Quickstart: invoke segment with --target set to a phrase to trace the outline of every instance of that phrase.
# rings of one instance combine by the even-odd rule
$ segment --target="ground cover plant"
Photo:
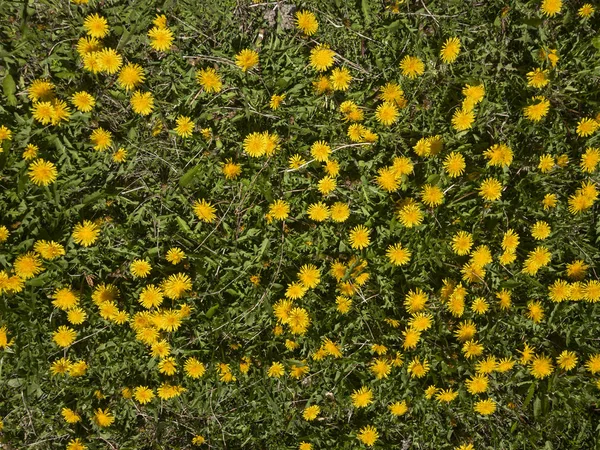
[[[597,449],[600,429],[600,373],[598,172],[600,160],[600,40],[597,4],[579,0],[485,1],[273,1],[5,0],[0,5],[0,447],[8,449],[189,449],[194,448],[317,449]]]

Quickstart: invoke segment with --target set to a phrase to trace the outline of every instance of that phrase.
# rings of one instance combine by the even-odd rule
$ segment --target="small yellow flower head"
[[[366,425],[368,426],[363,427],[357,435],[357,439],[368,447],[373,447],[379,436],[377,429],[370,425]]]
[[[440,52],[440,56],[445,63],[451,63],[455,61],[458,56],[460,52],[461,46],[460,40],[456,37],[452,37],[447,39],[444,43]]]
[[[578,14],[582,19],[586,19],[590,17],[595,13],[595,9],[592,4],[588,3],[586,3],[578,10]]]
[[[284,100],[286,96],[285,94],[277,95],[279,94],[273,94],[271,97],[269,105],[272,110],[277,110],[280,106]]]
[[[106,36],[109,31],[109,27],[107,21],[104,17],[100,16],[96,13],[97,14],[88,15],[85,19],[83,26],[89,36],[95,38],[102,38]]]
[[[536,88],[541,88],[546,86],[549,82],[547,75],[548,71],[540,69],[541,68],[537,68],[527,73],[528,86]]]
[[[149,403],[155,396],[153,390],[145,386],[139,386],[134,389],[133,395],[136,401],[143,405]]]
[[[319,72],[323,72],[328,70],[334,64],[334,60],[335,52],[329,48],[329,46],[325,44],[320,44],[311,50],[310,57],[310,64],[313,68]],[[319,86],[318,91],[323,92],[331,88],[330,87],[329,81],[326,77],[327,82],[327,86]]]
[[[94,223],[85,219],[83,222],[75,226],[72,234],[74,242],[83,246],[87,247],[95,243],[97,239],[100,232],[100,228]]]
[[[124,163],[127,157],[127,151],[126,149],[121,147],[113,154],[112,159],[113,161],[117,163]]]
[[[107,427],[111,426],[115,419],[111,412],[107,409],[103,410],[98,408],[94,415],[94,422],[100,427]]]
[[[524,114],[526,118],[532,121],[537,122],[541,121],[548,113],[550,107],[550,103],[544,96],[533,97],[531,105],[524,107]]]
[[[143,68],[137,64],[130,63],[122,68],[117,79],[118,84],[127,91],[131,90],[135,88],[141,83],[145,80],[145,76]]]
[[[389,102],[385,102],[378,106],[375,114],[377,121],[386,126],[390,126],[398,120],[398,110],[394,103]]]
[[[491,399],[486,399],[488,400],[482,400],[477,402],[474,406],[474,411],[480,414],[481,415],[488,415],[493,414],[496,410],[496,403],[495,401]]]
[[[177,125],[174,130],[176,134],[183,138],[187,138],[191,136],[193,132],[195,125],[193,121],[192,121],[190,117],[180,115],[177,119],[176,123]]]
[[[74,330],[66,326],[60,326],[57,331],[53,332],[53,340],[57,346],[64,348],[69,347],[75,340],[78,334]]]
[[[112,133],[102,128],[98,128],[93,131],[90,137],[91,142],[94,146],[94,150],[99,151],[103,151],[109,148],[112,144]]]
[[[149,274],[152,268],[149,262],[145,260],[137,259],[132,262],[130,266],[130,270],[134,278],[146,278]]]
[[[318,22],[315,15],[311,12],[305,10],[301,11],[297,11],[295,15],[296,19],[295,21],[297,28],[301,30],[305,35],[310,36],[314,35],[318,29]]]
[[[206,92],[211,93],[219,93],[222,89],[222,81],[220,75],[212,68],[200,69],[196,74],[196,78],[198,82],[203,88]]]
[[[475,114],[473,110],[468,110],[464,108],[456,110],[453,115],[452,120],[452,124],[453,128],[457,131],[464,131],[470,129],[475,119]]]
[[[52,163],[48,161],[42,159],[38,159],[30,164],[28,174],[31,182],[39,186],[47,186],[55,181],[57,177],[58,173],[56,166]]]
[[[369,246],[371,242],[369,237],[370,233],[369,229],[362,225],[358,225],[351,230],[349,234],[349,241],[352,248],[360,250]]]
[[[312,405],[304,409],[303,413],[303,417],[306,421],[310,421],[315,420],[318,416],[320,412],[320,407],[317,405]]]
[[[76,93],[71,97],[71,101],[75,108],[82,112],[87,112],[91,111],[95,104],[95,98],[85,91],[81,91]]]
[[[542,0],[541,5],[541,10],[543,14],[549,17],[552,17],[561,12],[562,6],[562,0]]]
[[[165,27],[155,27],[148,31],[148,36],[150,40],[150,45],[154,50],[159,51],[165,51],[169,50],[172,44],[173,40],[173,35],[170,29]]]
[[[423,62],[420,58],[412,56],[407,55],[401,60],[400,65],[400,69],[402,70],[402,74],[408,78],[413,79],[423,74],[425,70],[425,66]]]
[[[199,446],[205,443],[206,441],[206,439],[201,435],[196,435],[192,440],[192,444],[196,446]]]
[[[481,184],[479,188],[479,195],[486,200],[491,201],[495,201],[501,198],[502,190],[502,185],[499,181],[491,177],[484,180]]]
[[[580,137],[585,137],[589,136],[593,134],[600,128],[600,124],[595,119],[591,118],[584,118],[579,120],[577,127],[576,132]]]
[[[122,65],[122,56],[117,53],[114,49],[104,49],[96,53],[96,62],[100,71],[105,73],[112,74],[118,72]]]
[[[198,219],[202,221],[208,223],[213,223],[216,217],[216,210],[210,202],[208,202],[204,199],[194,201],[193,208],[194,213]]]
[[[347,68],[343,67],[333,69],[330,76],[330,80],[333,90],[338,91],[347,91],[353,78]]]
[[[272,203],[269,208],[268,216],[276,220],[285,220],[289,215],[290,208],[289,203],[284,200],[279,199]]]
[[[281,378],[285,373],[284,365],[279,362],[273,362],[271,366],[269,368],[267,373],[268,377],[275,378]]]
[[[245,72],[253,68],[259,64],[259,57],[258,53],[253,50],[245,49],[236,55],[235,60],[235,64],[239,67]]]
[[[135,91],[130,100],[130,103],[134,112],[143,116],[149,115],[153,111],[154,107],[154,98],[151,92],[147,92]]]

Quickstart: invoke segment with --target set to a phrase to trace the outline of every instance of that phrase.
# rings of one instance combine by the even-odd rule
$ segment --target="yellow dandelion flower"
[[[396,122],[398,119],[398,109],[393,103],[389,102],[385,102],[378,106],[375,114],[377,121],[384,125],[389,126]]]
[[[106,36],[109,32],[109,28],[107,20],[103,17],[96,13],[87,16],[84,21],[83,26],[87,34],[93,38],[102,38]]]
[[[313,68],[319,72],[323,72],[327,70],[334,64],[334,60],[335,52],[329,48],[329,46],[325,44],[320,44],[311,50],[310,55],[310,64]],[[330,89],[330,84],[328,78],[326,78],[327,82],[327,86],[318,86],[318,91],[323,92]]]
[[[194,201],[193,208],[194,213],[198,219],[202,221],[208,223],[213,223],[216,217],[216,210],[212,204],[204,199]]]
[[[76,93],[71,97],[71,101],[75,108],[82,112],[87,112],[91,111],[95,104],[95,100],[93,96],[88,93],[84,91],[81,91]]]
[[[562,8],[562,0],[542,0],[540,8],[543,14],[547,16],[552,17],[559,13]]]
[[[349,234],[349,241],[352,248],[360,250],[369,246],[371,242],[369,237],[370,231],[369,229],[362,225],[358,225],[351,230]]]
[[[314,35],[318,29],[318,22],[315,15],[311,12],[304,10],[302,11],[297,11],[295,15],[295,21],[296,27],[302,31],[305,35],[310,36]]]
[[[407,55],[401,60],[400,65],[401,70],[403,75],[411,79],[413,79],[423,74],[425,70],[425,66],[423,62],[420,58],[412,56]]]
[[[444,43],[440,52],[440,56],[445,63],[451,63],[455,61],[458,56],[460,52],[461,46],[460,40],[456,37],[452,37],[447,39]]]
[[[149,30],[147,34],[150,40],[150,45],[154,50],[159,51],[165,51],[169,50],[172,44],[173,40],[173,35],[172,31],[168,28],[164,27],[158,27],[156,26]]]
[[[191,136],[193,132],[195,125],[193,121],[192,121],[190,117],[180,115],[176,121],[177,126],[174,130],[176,134],[183,138],[187,138]]]
[[[28,174],[31,182],[39,186],[47,186],[52,183],[57,179],[58,173],[56,166],[52,163],[48,161],[42,159],[38,159],[30,164]]]
[[[495,201],[501,198],[502,190],[502,185],[499,181],[494,178],[489,177],[482,182],[479,188],[479,195],[486,200],[491,201]]]
[[[154,98],[151,92],[142,92],[138,90],[131,96],[130,103],[134,112],[143,116],[149,115],[153,111],[154,107]]]
[[[347,91],[353,78],[347,68],[343,67],[333,69],[330,76],[330,80],[333,90],[340,91]]]
[[[253,68],[259,64],[259,57],[258,53],[253,50],[248,49],[244,49],[236,55],[235,60],[235,64],[239,67],[245,72]]]
[[[117,81],[119,85],[127,91],[131,90],[135,88],[141,83],[145,80],[145,76],[143,68],[139,64],[129,63],[121,69],[118,76]]]
[[[202,87],[206,92],[213,93],[217,93],[221,91],[223,85],[221,77],[213,68],[200,69],[196,74],[196,80]]]
[[[97,239],[100,232],[100,229],[97,224],[87,220],[82,221],[84,222],[78,224],[74,227],[72,235],[75,243],[82,245],[86,248],[96,242]]]

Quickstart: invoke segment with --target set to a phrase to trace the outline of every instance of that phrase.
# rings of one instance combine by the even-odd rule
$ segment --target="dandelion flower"
[[[276,220],[284,220],[288,218],[290,209],[289,203],[284,200],[279,199],[274,202],[269,206],[269,210],[268,215]]]
[[[109,74],[113,74],[117,72],[121,68],[122,64],[122,56],[117,53],[114,49],[104,49],[96,53],[96,61],[99,67],[100,71],[105,72]]]
[[[135,91],[130,100],[130,103],[134,112],[143,116],[149,115],[153,111],[154,107],[154,100],[153,95],[149,92]]]
[[[94,417],[94,421],[98,426],[103,427],[107,427],[111,426],[115,419],[111,412],[107,409],[103,410],[99,408],[95,412]]]
[[[38,159],[31,163],[29,167],[28,175],[32,183],[33,183],[39,186],[47,186],[56,180],[58,173],[56,166],[52,163],[48,161],[42,159]]]
[[[324,44],[320,44],[311,50],[310,57],[310,64],[313,68],[319,72],[323,72],[327,70],[334,64],[334,60],[335,52],[330,49],[328,45]],[[328,86],[325,90],[329,89],[329,82]]]
[[[108,23],[104,17],[100,16],[96,12],[96,14],[89,15],[85,18],[83,26],[87,34],[93,38],[103,38],[108,34],[109,30]]]
[[[349,87],[350,83],[353,78],[347,68],[343,67],[341,68],[337,68],[332,71],[330,76],[330,80],[333,90],[340,91],[346,91]]]
[[[284,365],[279,362],[273,362],[271,366],[269,368],[267,372],[268,377],[275,378],[281,378],[285,373]]]
[[[317,405],[312,405],[306,408],[305,408],[302,415],[303,417],[306,421],[310,421],[315,420],[318,416],[320,412],[320,407]]]
[[[177,119],[176,123],[177,125],[174,130],[176,134],[183,138],[187,138],[191,136],[193,132],[195,125],[193,121],[192,121],[190,117],[180,115]]]
[[[53,341],[59,346],[64,348],[70,346],[75,340],[78,334],[74,330],[66,326],[60,326],[57,331],[53,332]]]
[[[377,107],[376,114],[376,120],[384,125],[389,126],[396,122],[398,119],[398,109],[393,103],[389,102],[385,102]]]
[[[455,61],[457,57],[460,52],[461,46],[460,40],[456,37],[452,37],[447,39],[444,43],[440,52],[440,56],[445,63],[451,63]]]
[[[553,372],[554,368],[551,361],[550,357],[540,356],[535,356],[531,362],[530,372],[535,378],[540,379],[546,378],[548,376]]]
[[[134,278],[146,278],[150,274],[151,268],[150,263],[145,260],[137,259],[132,262],[130,266],[130,270]]]
[[[31,84],[28,89],[28,98],[34,102],[44,102],[52,99],[54,95],[54,91],[55,87],[53,83],[47,80],[41,79],[35,79]]]
[[[546,86],[549,82],[547,75],[548,71],[540,69],[541,68],[537,68],[527,73],[528,85],[535,88],[541,88]]]
[[[494,201],[500,199],[502,192],[502,185],[499,181],[494,178],[489,177],[482,182],[479,188],[479,195],[486,200],[490,201]]]
[[[453,115],[452,120],[452,125],[455,130],[460,131],[464,131],[470,129],[475,119],[475,115],[473,110],[467,110],[463,108],[456,110]]]
[[[547,16],[552,17],[561,12],[562,4],[562,0],[542,0],[541,7],[542,13]]]
[[[586,137],[591,135],[596,132],[600,126],[600,123],[594,119],[588,118],[584,118],[579,120],[576,131],[577,135],[581,137]]]
[[[194,213],[198,219],[202,221],[207,223],[211,223],[215,220],[216,216],[216,210],[210,202],[208,202],[204,199],[194,201],[193,208]]]
[[[88,93],[84,91],[81,91],[74,94],[71,98],[72,103],[79,111],[83,112],[87,112],[91,111],[95,104],[95,100],[93,96]]]
[[[358,225],[351,230],[349,234],[349,241],[352,248],[360,250],[369,246],[371,241],[369,236],[370,230],[362,225]]]
[[[586,3],[582,5],[582,6],[578,11],[578,15],[582,18],[587,18],[593,15],[595,11],[595,9],[592,4],[588,3]]]
[[[236,55],[235,60],[235,64],[239,67],[245,72],[253,68],[258,65],[259,61],[259,57],[258,53],[253,50],[248,49],[244,49]]]
[[[542,96],[532,98],[532,104],[524,108],[524,114],[526,118],[532,121],[537,122],[544,118],[548,114],[550,103],[546,98]]]
[[[466,167],[466,163],[463,155],[457,152],[451,152],[445,159],[443,165],[445,170],[451,178],[457,177],[463,174]]]
[[[155,396],[153,390],[145,386],[139,386],[134,389],[133,397],[141,404],[146,404],[150,402]]]
[[[485,399],[487,400],[482,400],[477,402],[474,406],[474,411],[482,415],[486,416],[494,413],[496,409],[496,403],[494,400],[490,399]]]
[[[200,69],[196,74],[196,79],[206,92],[213,93],[219,93],[222,89],[222,81],[220,75],[212,68]]]
[[[562,369],[567,371],[571,370],[577,366],[578,359],[575,353],[571,351],[565,350],[557,357],[557,365]]]
[[[367,406],[372,403],[373,399],[373,394],[371,389],[363,386],[359,389],[354,391],[351,395],[352,405],[357,408],[362,408]]]
[[[368,426],[363,427],[357,435],[357,439],[368,447],[372,447],[375,443],[379,437],[379,435],[376,428],[370,425],[366,425]]]
[[[86,248],[96,242],[97,239],[100,232],[100,228],[94,223],[85,219],[82,223],[78,224],[74,227],[72,236],[75,243],[82,245]]]
[[[313,13],[305,10],[301,11],[297,11],[295,15],[296,16],[295,23],[298,29],[300,29],[305,35],[310,36],[314,35],[318,29],[318,21]]]
[[[400,67],[403,75],[409,77],[407,78],[413,79],[420,75],[424,74],[425,67],[424,63],[420,58],[406,55],[400,62]]]
[[[127,91],[131,90],[135,88],[141,83],[145,80],[145,76],[143,68],[139,64],[129,63],[121,69],[117,79],[118,84]]]
[[[150,40],[150,45],[154,50],[159,51],[165,51],[169,50],[172,44],[173,40],[173,36],[172,32],[169,28],[163,27],[156,27],[156,26],[149,30],[147,34]]]

